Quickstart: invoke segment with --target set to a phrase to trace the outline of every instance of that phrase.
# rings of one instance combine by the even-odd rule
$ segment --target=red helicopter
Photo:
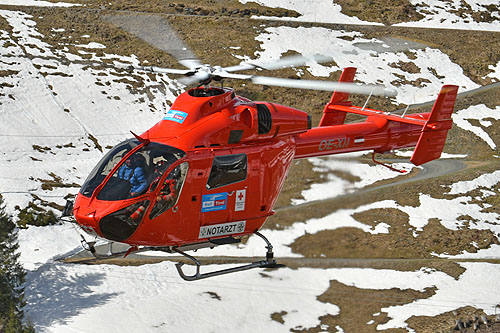
[[[180,276],[186,280],[195,280],[260,267],[281,267],[273,258],[272,245],[259,231],[269,216],[273,215],[273,208],[294,159],[362,151],[381,153],[401,148],[416,147],[410,162],[420,165],[440,157],[448,131],[452,126],[451,116],[459,87],[452,85],[443,86],[430,113],[396,115],[363,107],[353,106],[349,100],[350,92],[393,96],[395,93],[380,86],[361,86],[353,83],[356,68],[345,68],[338,83],[320,81],[280,79],[231,73],[238,70],[257,68],[274,69],[304,63],[304,58],[283,59],[274,65],[245,64],[224,68],[201,65],[196,61],[183,62],[190,69],[182,70],[154,68],[139,68],[145,70],[187,75],[180,82],[199,85],[179,95],[163,119],[144,133],[119,144],[109,151],[96,166],[81,188],[71,209],[76,221],[87,234],[130,245],[129,250],[118,254],[155,250],[181,254],[194,262],[197,273],[187,276],[182,270],[182,263],[175,264]],[[286,86],[334,91],[330,101],[326,104],[319,126],[312,128],[311,119],[306,112],[270,102],[256,102],[237,95],[233,89],[210,86],[210,81],[226,78],[246,79],[258,84]],[[239,242],[242,236],[255,234],[266,242],[266,259],[233,268],[200,274],[200,262],[184,251]],[[366,121],[344,124],[347,112],[366,116]],[[86,248],[97,256],[93,243],[83,240]]]

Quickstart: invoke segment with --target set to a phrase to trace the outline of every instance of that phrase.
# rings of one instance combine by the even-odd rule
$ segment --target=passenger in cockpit
[[[147,187],[147,182],[145,177],[143,168],[144,164],[144,156],[140,155],[134,155],[128,158],[118,171],[118,177],[125,180],[129,181],[130,185],[129,197],[134,197],[138,195],[142,194]]]

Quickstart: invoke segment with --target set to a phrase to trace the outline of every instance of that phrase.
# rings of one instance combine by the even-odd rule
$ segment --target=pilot
[[[130,185],[129,197],[134,197],[141,194],[147,187],[147,183],[142,166],[144,165],[144,157],[139,154],[128,158],[118,171],[118,177],[125,180],[129,181]]]
[[[169,153],[165,153],[161,151],[154,151],[150,154],[153,158],[153,164],[154,166],[152,174],[152,184],[150,188],[151,191],[155,189],[163,174],[168,167],[177,160],[173,154]]]

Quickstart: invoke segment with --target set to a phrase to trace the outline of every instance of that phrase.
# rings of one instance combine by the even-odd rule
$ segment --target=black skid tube
[[[110,242],[110,247],[107,255],[102,255],[98,254],[94,246],[96,242],[87,242],[83,235],[80,235],[82,239],[81,242],[84,249],[92,253],[93,256],[98,259],[105,259],[117,257],[125,257],[132,253],[138,253],[148,251],[161,251],[169,253],[175,252],[191,260],[196,266],[196,273],[193,275],[187,275],[183,272],[182,267],[185,263],[177,263],[176,268],[180,277],[187,281],[193,281],[221,275],[248,270],[255,268],[279,268],[285,266],[281,264],[277,264],[276,260],[273,259],[274,255],[272,250],[273,248],[272,244],[267,239],[267,238],[258,232],[254,232],[266,242],[267,251],[265,260],[256,261],[249,264],[211,272],[205,273],[200,273],[201,262],[193,256],[187,254],[178,248],[142,247],[132,246],[126,251],[124,251],[113,253],[111,248],[112,244]]]
[[[272,246],[270,242],[263,235],[258,232],[254,232],[263,239],[267,244],[266,260],[262,260],[250,263],[250,264],[235,267],[211,272],[205,273],[200,273],[201,264],[195,257],[191,256],[176,248],[172,249],[173,251],[178,253],[193,261],[196,266],[196,273],[193,275],[187,275],[182,271],[182,267],[185,263],[177,263],[176,266],[178,273],[184,280],[189,281],[194,281],[212,277],[237,272],[243,271],[255,268],[277,268],[284,267],[284,265],[278,264],[276,262],[273,258]]]

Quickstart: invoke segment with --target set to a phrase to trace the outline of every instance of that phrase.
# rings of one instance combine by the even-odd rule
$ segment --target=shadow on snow
[[[25,293],[25,300],[27,304],[25,310],[28,319],[38,328],[49,327],[54,324],[65,324],[68,319],[79,314],[84,310],[105,304],[111,299],[119,295],[118,293],[98,293],[93,290],[97,286],[102,285],[106,274],[97,272],[87,273],[79,273],[71,269],[71,266],[60,264],[49,263],[32,272],[28,272]]]

